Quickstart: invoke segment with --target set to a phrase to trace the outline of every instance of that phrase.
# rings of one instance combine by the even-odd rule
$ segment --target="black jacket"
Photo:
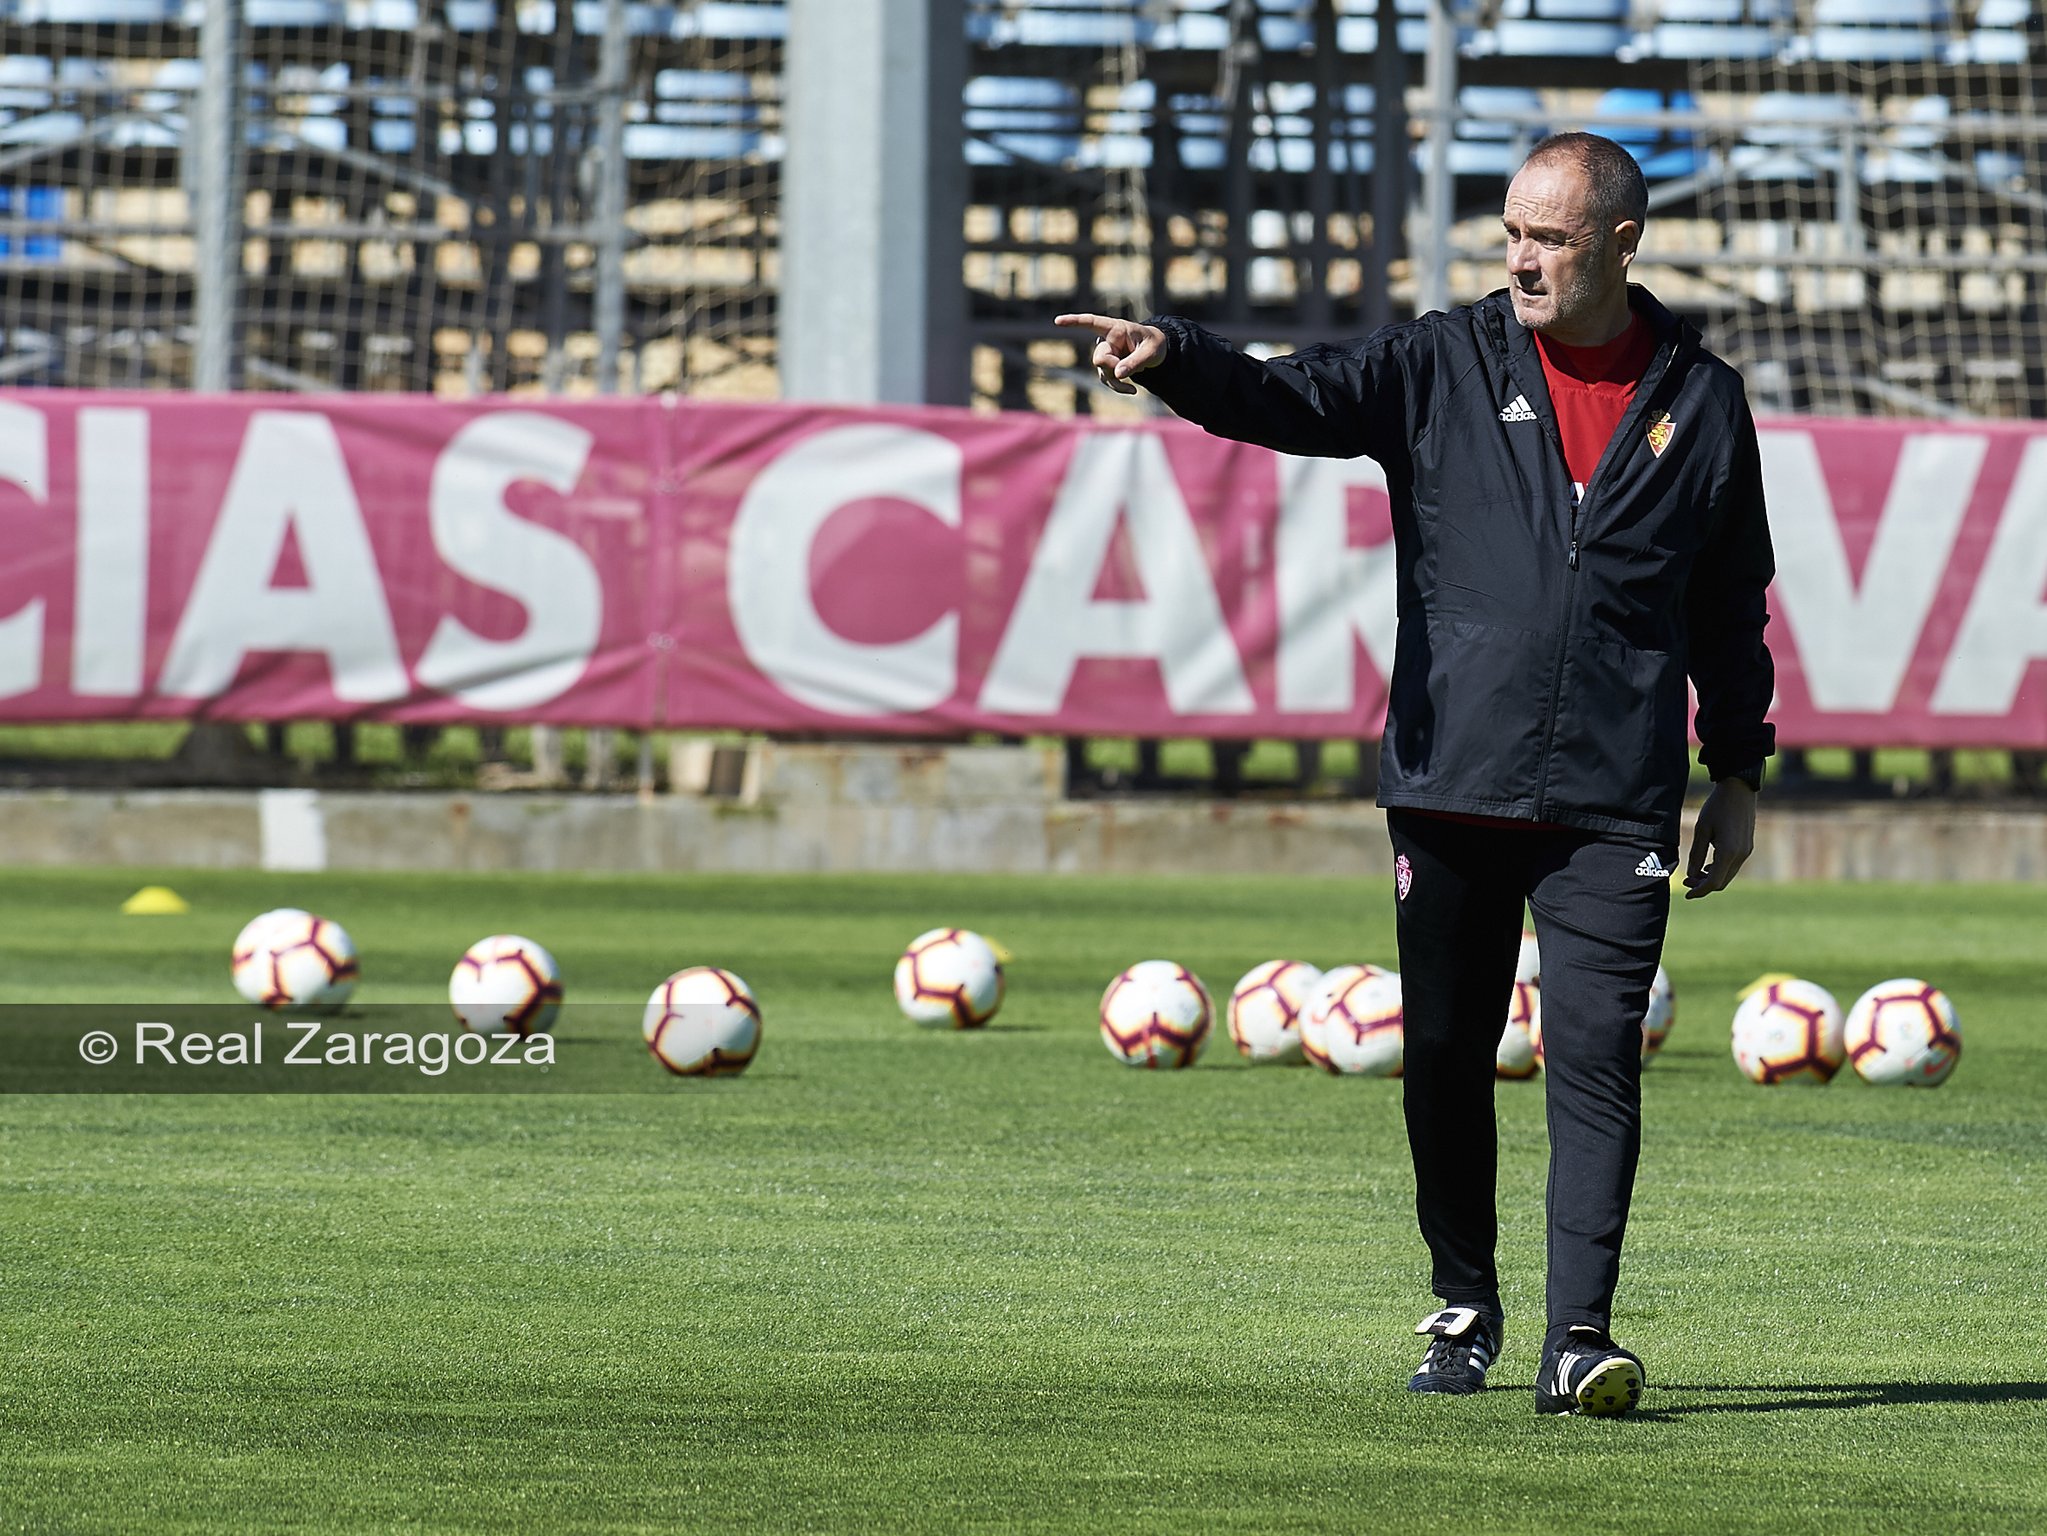
[[[1675,843],[1688,773],[1686,673],[1697,687],[1703,762],[1717,776],[1745,769],[1772,753],[1773,664],[1763,637],[1773,565],[1755,430],[1739,374],[1643,289],[1630,288],[1630,300],[1658,334],[1657,353],[1582,498],[1576,502],[1534,337],[1515,319],[1507,292],[1350,341],[1260,362],[1183,318],[1156,318],[1171,340],[1166,361],[1138,377],[1177,413],[1217,435],[1303,456],[1376,458],[1389,480],[1398,572],[1398,637],[1380,769],[1380,804],[1548,822]]]

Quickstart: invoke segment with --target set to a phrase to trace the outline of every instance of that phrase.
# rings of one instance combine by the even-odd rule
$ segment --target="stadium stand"
[[[2041,25],[2031,0],[1480,0],[1457,14],[1461,85],[1451,148],[1462,294],[1490,282],[1491,211],[1526,146],[1548,128],[1590,124],[1629,145],[1656,189],[1655,280],[1732,342],[1786,406],[2004,415],[2047,410],[2047,383],[2024,338],[2037,315],[2044,172],[2031,69]],[[970,64],[960,136],[972,173],[969,264],[978,398],[987,404],[1118,410],[1079,379],[1070,346],[1043,333],[1046,309],[1115,297],[1187,310],[1250,342],[1279,346],[1405,312],[1417,291],[1399,227],[1376,244],[1372,203],[1386,142],[1401,145],[1396,208],[1419,187],[1425,0],[1395,0],[1398,54],[1380,55],[1378,0],[964,0]],[[249,0],[244,12],[248,97],[242,382],[251,388],[592,389],[593,207],[581,167],[595,132],[598,0]],[[185,172],[204,0],[18,0],[0,7],[0,286],[8,311],[0,377],[22,383],[175,384],[189,378],[193,233]],[[632,0],[625,150],[630,162],[626,386],[772,394],[782,52],[790,14],[781,0]]]

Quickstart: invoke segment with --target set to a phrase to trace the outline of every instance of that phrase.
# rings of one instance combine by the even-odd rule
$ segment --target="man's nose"
[[[1535,259],[1533,242],[1522,240],[1509,242],[1507,253],[1507,266],[1510,273],[1516,274],[1539,270],[1539,264]]]

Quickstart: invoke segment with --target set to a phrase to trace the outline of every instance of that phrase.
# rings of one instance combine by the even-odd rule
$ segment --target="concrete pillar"
[[[969,348],[963,271],[966,180],[961,119],[966,61],[964,0],[791,0],[785,76],[787,146],[783,165],[780,357],[784,395],[793,400],[862,404],[967,403]]]

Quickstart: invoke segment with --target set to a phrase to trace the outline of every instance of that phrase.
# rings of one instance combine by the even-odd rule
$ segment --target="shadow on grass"
[[[2047,1382],[1958,1383],[1954,1382],[1890,1382],[1882,1383],[1817,1383],[1778,1385],[1651,1385],[1653,1394],[1696,1395],[1712,1398],[1739,1396],[1749,1401],[1711,1401],[1640,1410],[1632,1417],[1657,1421],[1711,1413],[1760,1413],[1887,1406],[1949,1404],[1976,1406],[2047,1401]]]

